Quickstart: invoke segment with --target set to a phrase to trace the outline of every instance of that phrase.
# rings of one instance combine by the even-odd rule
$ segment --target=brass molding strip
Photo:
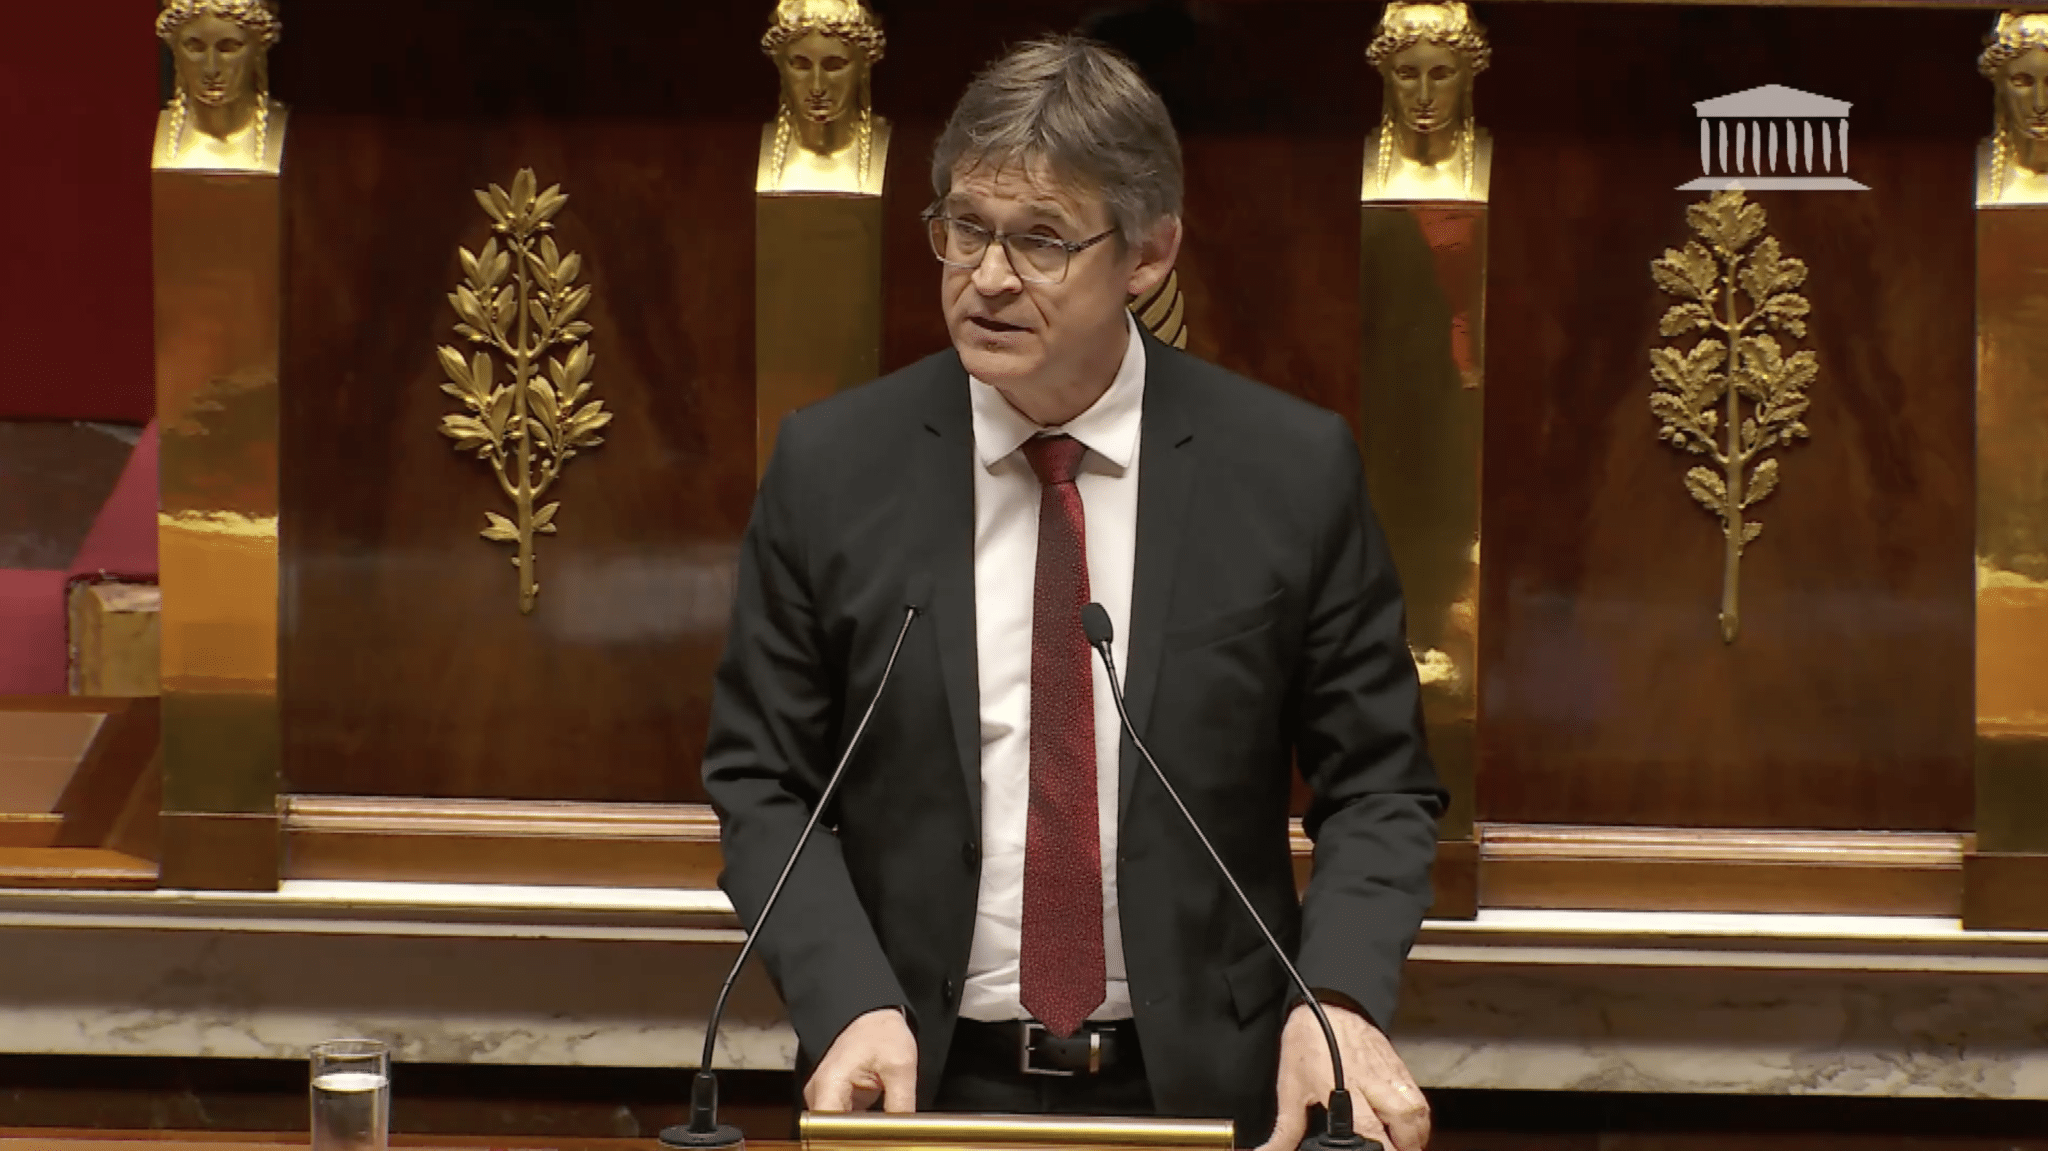
[[[1801,863],[1815,865],[1882,865],[1960,869],[1967,835],[1959,832],[1864,832],[1547,825],[1486,823],[1479,828],[1482,858],[1488,862],[1521,859],[1611,859],[1665,862],[1704,862]]]
[[[1123,1148],[1181,1147],[1227,1149],[1233,1145],[1234,1125],[1230,1120],[1067,1116],[900,1114],[876,1113],[825,1113],[806,1111],[799,1116],[800,1137],[806,1149],[894,1147],[957,1148],[996,1146]]]

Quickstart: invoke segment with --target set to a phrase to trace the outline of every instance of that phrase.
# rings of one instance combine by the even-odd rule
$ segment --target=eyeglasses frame
[[[937,206],[920,213],[927,226],[928,239],[936,242],[930,226],[933,222],[959,223],[989,234],[988,244],[974,263],[964,264],[948,260],[934,247],[934,255],[944,266],[965,270],[977,270],[985,260],[990,247],[1001,245],[1013,272],[1023,281],[1040,284],[1054,284],[1063,283],[1076,255],[1099,244],[1117,233],[1115,226],[1089,239],[1078,241],[1061,240],[1056,237],[1035,237],[1053,241],[1066,251],[1067,261],[1058,279],[1045,279],[1027,273],[1024,264],[1008,246],[1009,239],[1029,234],[1000,232],[947,214]]]

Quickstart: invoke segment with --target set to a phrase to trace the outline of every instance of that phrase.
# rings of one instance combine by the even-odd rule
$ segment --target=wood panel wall
[[[733,551],[752,499],[751,183],[760,107],[741,78],[770,84],[753,6],[626,0],[598,5],[495,0],[423,6],[394,29],[365,30],[359,6],[328,0],[298,0],[272,70],[293,113],[285,182],[288,205],[283,663],[286,790],[335,793],[659,801],[694,797],[712,666],[721,647]],[[453,451],[436,427],[453,402],[442,393],[433,348],[454,338],[447,294],[461,278],[455,245],[481,246],[489,224],[470,192],[527,166],[571,195],[556,234],[563,248],[583,253],[592,302],[595,395],[617,414],[603,446],[570,462],[558,489],[560,533],[540,541],[538,610],[522,617],[507,546],[480,541],[484,509],[506,510],[486,465]]]
[[[1972,65],[1987,19],[1982,13],[1516,6],[1495,12],[1496,54],[1483,107],[1495,130],[1482,630],[1480,818],[1506,821],[1958,830],[1969,826],[1973,513],[1971,148],[1990,117],[1989,89]],[[1849,168],[1871,191],[1756,193],[1774,235],[1809,267],[1810,346],[1819,352],[1808,442],[1782,454],[1780,489],[1754,509],[1765,530],[1742,560],[1742,633],[1732,646],[1717,637],[1721,529],[1681,487],[1690,459],[1656,441],[1646,357],[1669,299],[1651,287],[1649,260],[1690,237],[1683,209],[1706,194],[1670,190],[1700,173],[1691,101],[1774,82],[1852,102]]]
[[[1990,107],[1971,61],[1987,17],[1979,13],[1506,4],[1482,8],[1497,50],[1478,99],[1496,139],[1486,429],[1481,818],[1518,821],[1941,829],[1969,823],[1971,490],[1969,152]],[[294,111],[288,170],[283,688],[288,791],[689,802],[737,543],[752,491],[751,184],[758,127],[773,112],[774,75],[755,47],[767,4],[454,0],[412,14],[402,32],[370,37],[341,0],[297,0],[272,73]],[[1378,115],[1378,81],[1361,56],[1378,5],[1318,0],[1206,5],[890,0],[875,103],[896,122],[885,242],[884,369],[943,347],[934,267],[914,216],[930,199],[928,148],[971,71],[1022,36],[1081,25],[1131,51],[1172,107],[1186,147],[1188,239],[1182,261],[1193,352],[1359,419],[1357,190],[1364,135]],[[1685,237],[1681,183],[1698,173],[1691,102],[1774,81],[1855,102],[1851,168],[1873,192],[1759,196],[1788,251],[1810,262],[1820,376],[1809,444],[1790,453],[1744,570],[1744,636],[1729,649],[1716,636],[1718,530],[1679,484],[1687,463],[1655,441],[1646,360],[1661,309],[1648,261]],[[446,446],[433,346],[448,339],[456,245],[485,238],[470,191],[525,164],[571,193],[559,237],[587,260],[599,394],[619,413],[606,445],[569,466],[560,534],[542,541],[540,608],[521,618],[505,550],[475,538],[494,491],[483,466]]]

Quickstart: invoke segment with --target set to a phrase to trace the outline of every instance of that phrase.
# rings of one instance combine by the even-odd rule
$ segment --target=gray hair
[[[973,78],[934,147],[932,182],[940,200],[949,194],[957,167],[1042,161],[1055,178],[1101,195],[1124,242],[1135,243],[1162,217],[1180,215],[1184,191],[1180,146],[1164,102],[1127,59],[1106,46],[1079,36],[1065,35],[1034,40],[1013,49]]]

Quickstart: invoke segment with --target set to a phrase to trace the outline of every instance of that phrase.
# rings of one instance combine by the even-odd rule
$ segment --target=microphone
[[[1302,1151],[1383,1151],[1379,1143],[1356,1134],[1352,1101],[1348,1092],[1337,1041],[1327,1015],[1234,876],[1145,745],[1132,724],[1118,680],[1112,652],[1113,626],[1101,604],[1092,602],[1083,607],[1081,615],[1086,641],[1100,654],[1106,669],[1111,694],[1125,732],[1213,861],[1217,869],[1259,929],[1270,950],[1277,957],[1319,1023],[1330,1052],[1334,1086],[1326,1105],[1328,1119],[1325,1133],[1307,1136],[1299,1145]]]
[[[911,624],[924,611],[930,590],[930,578],[919,572],[908,582],[903,621],[874,693],[762,907],[761,912],[724,981],[707,1024],[699,1068],[692,1081],[690,1122],[667,1128],[660,1132],[659,1141],[663,1147],[703,1149],[735,1149],[744,1147],[744,1136],[736,1126],[717,1121],[718,1089],[713,1064],[715,1043],[728,998],[799,858],[843,776],[884,691]]]

